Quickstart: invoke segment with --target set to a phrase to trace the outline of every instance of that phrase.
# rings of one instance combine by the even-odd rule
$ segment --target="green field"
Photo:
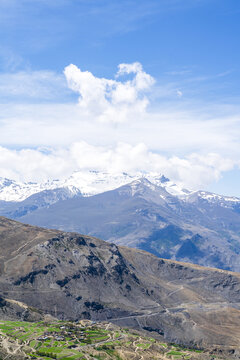
[[[120,360],[133,358],[138,354],[141,359],[210,359],[212,358],[206,353],[202,354],[203,350],[195,349],[188,349],[175,344],[163,343],[152,338],[145,337],[140,333],[132,331],[128,329],[123,329],[107,323],[92,323],[92,321],[76,323],[57,321],[51,323],[41,322],[34,323],[18,321],[0,321],[0,342],[6,347],[5,351],[9,354],[15,354],[17,350],[26,358],[30,359],[45,360],[57,359],[62,360],[106,360],[111,359]]]

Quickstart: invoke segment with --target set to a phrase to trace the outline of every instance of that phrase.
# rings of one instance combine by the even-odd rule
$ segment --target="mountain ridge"
[[[91,196],[117,188],[138,179],[145,178],[157,185],[167,188],[169,192],[179,196],[191,193],[191,191],[182,188],[171,181],[163,175],[155,173],[151,173],[139,172],[131,174],[124,172],[114,174],[112,173],[104,172],[93,170],[87,171],[76,171],[70,176],[62,180],[54,180],[41,183],[31,182],[19,182],[5,178],[0,178],[0,201],[22,201],[34,194],[46,190],[53,190],[59,188],[65,188],[74,193],[77,189],[83,196]]]

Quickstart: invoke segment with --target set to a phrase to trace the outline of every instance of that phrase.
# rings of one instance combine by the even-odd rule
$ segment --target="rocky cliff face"
[[[160,259],[143,251],[131,249],[110,244],[92,237],[24,225],[5,218],[0,218],[1,269],[0,284],[0,293],[2,297],[2,312],[4,308],[6,299],[27,305],[58,318],[75,320],[83,318],[95,320],[108,320],[120,325],[142,329],[162,335],[166,340],[192,345],[205,346],[240,347],[240,274],[201,267],[189,264]]]

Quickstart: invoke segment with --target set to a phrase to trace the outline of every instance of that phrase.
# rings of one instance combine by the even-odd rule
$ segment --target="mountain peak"
[[[133,197],[136,193],[140,194],[138,193],[142,194],[146,192],[146,190],[151,189],[149,190],[155,191],[156,187],[156,186],[149,181],[149,180],[144,177],[141,177],[131,182],[129,185],[132,191],[132,193]]]

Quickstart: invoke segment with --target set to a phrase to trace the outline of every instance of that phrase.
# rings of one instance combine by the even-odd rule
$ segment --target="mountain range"
[[[223,196],[204,191],[191,191],[175,184],[162,175],[152,174],[141,174],[129,175],[125,173],[114,176],[110,174],[93,171],[88,173],[78,172],[74,174],[67,180],[38,185],[30,183],[23,186],[6,179],[1,179],[0,199],[0,214],[29,224],[50,228],[55,228],[60,230],[78,232],[98,237],[113,243],[142,249],[161,257],[229,270],[240,271],[239,255],[240,251],[240,198]],[[38,191],[28,197],[30,190]],[[8,201],[13,198],[15,188],[15,201]]]
[[[129,174],[125,172],[115,174],[111,173],[94,170],[87,171],[76,171],[68,178],[61,180],[56,179],[54,180],[40,183],[32,182],[20,182],[0,177],[0,201],[14,201],[19,202],[24,200],[30,196],[45,190],[52,190],[62,188],[68,189],[72,196],[81,194],[83,196],[90,196],[114,189],[131,182],[140,178],[146,178],[153,183],[157,185],[160,185],[166,188],[168,192],[180,196],[190,192],[189,190],[183,189],[181,186],[174,183],[164,176],[157,173],[148,173],[138,172],[133,174]]]
[[[229,349],[233,355],[237,353],[240,347],[240,275],[236,273],[168,260],[161,259],[144,251],[115,245],[95,238],[78,234],[40,228],[23,224],[0,216],[0,240],[1,244],[0,265],[0,319],[40,320],[43,314],[57,318],[69,320],[90,319],[94,321],[106,320],[124,327],[134,328],[162,338],[168,341],[203,348]]]

